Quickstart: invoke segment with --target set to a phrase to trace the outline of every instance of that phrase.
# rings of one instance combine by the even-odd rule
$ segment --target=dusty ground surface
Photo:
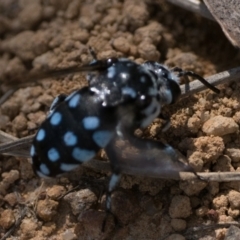
[[[119,187],[113,196],[113,211],[118,217],[122,227],[114,226],[112,219],[107,222],[106,231],[102,233],[101,228],[104,215],[104,194],[109,174],[82,168],[58,179],[43,181],[35,176],[27,159],[1,156],[0,167],[1,174],[0,193],[0,233],[1,237],[14,226],[14,230],[6,239],[116,239],[234,239],[226,237],[231,234],[228,229],[232,222],[238,222],[240,214],[240,201],[239,182],[224,183],[186,182],[137,177],[124,175]],[[114,56],[123,56],[128,57],[140,63],[146,60],[152,60],[194,71],[203,76],[207,76],[239,65],[237,50],[232,47],[216,24],[193,14],[160,1],[148,1],[68,0],[0,0],[0,81],[8,81],[17,76],[35,69],[40,71],[86,63],[91,60],[87,46],[93,46],[99,59]],[[182,100],[177,104],[165,110],[171,117],[172,126],[165,134],[159,133],[160,123],[157,119],[148,129],[138,133],[144,137],[150,137],[156,139],[164,139],[186,156],[193,167],[198,171],[239,171],[240,163],[240,137],[239,133],[240,117],[240,83],[229,83],[224,86],[220,86],[221,94],[217,95],[208,90]],[[60,81],[52,80],[41,81],[39,85],[20,89],[5,103],[0,108],[0,129],[19,138],[32,134],[44,119],[52,100],[60,93],[69,93],[85,84],[84,77],[79,75],[63,77]],[[239,229],[232,226],[231,230],[236,235]],[[215,225],[224,222],[223,226]]]

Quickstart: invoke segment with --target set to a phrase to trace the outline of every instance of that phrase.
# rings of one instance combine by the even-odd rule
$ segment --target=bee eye
[[[107,65],[110,66],[113,64],[118,62],[118,59],[116,58],[111,58],[107,59]]]
[[[140,96],[136,101],[136,107],[140,109],[143,108],[147,107],[151,102],[152,101],[152,97],[144,95]]]
[[[168,72],[164,70],[162,70],[161,73],[162,77],[167,78],[168,78]]]

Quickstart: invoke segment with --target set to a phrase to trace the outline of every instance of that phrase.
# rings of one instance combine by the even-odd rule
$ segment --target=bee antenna
[[[178,67],[176,67],[172,69],[172,71],[177,72],[178,72],[178,76],[180,77],[184,76],[188,76],[193,77],[197,79],[202,83],[208,88],[212,90],[214,92],[218,94],[220,93],[220,90],[219,89],[215,87],[211,84],[205,79],[199,75],[191,71],[185,71]]]

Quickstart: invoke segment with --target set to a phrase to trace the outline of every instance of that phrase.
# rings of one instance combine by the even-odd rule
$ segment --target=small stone
[[[59,59],[55,57],[53,52],[47,52],[40,55],[35,58],[34,59],[32,64],[35,69],[47,69],[52,67],[50,66],[56,66],[58,64],[59,60]],[[36,97],[40,96],[44,93],[43,89],[39,87],[40,91],[38,89],[34,88],[33,87],[33,91],[31,95],[37,95]],[[53,39],[51,43],[52,44],[57,44]],[[62,42],[61,43],[62,45]],[[60,43],[59,44],[60,46]]]
[[[171,202],[169,209],[169,213],[171,218],[185,218],[189,217],[192,213],[190,202],[190,201],[189,197],[181,195],[176,195],[178,196],[174,196]]]
[[[96,203],[97,199],[97,196],[91,190],[87,189],[84,189],[76,192],[72,192],[68,194],[64,197],[64,200],[68,202],[70,204],[72,211],[74,215],[77,215],[83,211],[89,209],[92,205]]]
[[[200,117],[201,121],[201,122],[205,122],[210,119],[210,115],[209,111],[206,111],[202,113]]]
[[[96,37],[97,36],[90,36],[89,40],[88,38],[88,43],[86,43],[90,46],[94,46],[94,49],[97,54],[97,56],[100,60],[102,56],[101,53],[102,52],[104,52],[110,50],[114,51],[115,52],[112,48],[112,47],[109,41],[105,39],[100,36]],[[104,53],[102,54],[105,55]],[[116,53],[115,56],[116,58]]]
[[[197,208],[195,212],[198,217],[203,217],[207,215],[209,209],[205,206],[202,206],[198,208],[198,210]]]
[[[25,116],[21,114],[19,115],[12,121],[13,127],[16,131],[21,131],[27,129],[27,120]]]
[[[79,12],[79,4],[80,4],[79,0],[73,0],[75,1],[71,1],[67,8],[66,12],[65,13],[65,17],[68,19],[72,19],[78,16]]]
[[[162,38],[161,34],[164,32],[164,28],[163,27],[160,23],[154,21],[150,23],[148,24],[150,25],[144,26],[142,27],[137,29],[134,34],[134,41],[137,43],[144,42],[142,41],[147,41],[154,44],[154,45],[158,45]]]
[[[195,180],[191,181],[181,181],[179,184],[179,188],[184,191],[185,194],[189,196],[191,196],[199,194],[200,191],[206,187],[208,183],[204,181],[198,180]]]
[[[234,172],[235,170],[231,164],[231,160],[227,155],[223,155],[221,156],[217,159],[216,163],[213,168],[213,171],[216,172]]]
[[[41,106],[42,105],[38,102],[36,102],[31,105],[25,104],[27,105],[22,106],[21,111],[25,114],[32,113],[30,112],[35,112],[39,110],[40,110]]]
[[[34,238],[34,237],[36,234],[36,230],[38,226],[37,221],[29,218],[24,218],[21,223],[20,227],[22,236],[23,238],[21,239],[30,239]]]
[[[240,229],[237,227],[233,225],[231,225],[227,231],[224,239],[225,240],[240,239]]]
[[[205,163],[213,161],[216,161],[222,154],[225,147],[224,144],[223,140],[221,137],[213,136],[204,136],[206,137],[190,138],[185,138],[179,145],[182,151],[183,150],[187,151],[188,155],[189,158],[189,153],[192,153],[196,151],[201,152],[201,160]]]
[[[79,23],[79,24],[81,28],[89,30],[93,28],[93,23],[91,19],[91,17],[83,16],[81,18],[80,16]]]
[[[7,51],[11,52],[18,56],[23,62],[28,61],[32,61],[35,57],[40,55],[47,51],[48,49],[48,43],[52,36],[51,35],[49,31],[40,31],[36,32],[30,31],[24,31],[19,33],[13,37],[9,40],[4,41],[2,47],[7,49]],[[33,15],[35,14],[30,13]],[[25,40],[27,39],[28,41]]]
[[[231,158],[232,162],[240,162],[240,149],[234,148],[227,148],[225,151],[226,154]]]
[[[211,118],[203,124],[202,131],[208,135],[223,136],[227,134],[238,132],[239,128],[237,124],[232,118],[220,116],[216,116],[212,118]]]
[[[104,233],[102,230],[102,225],[106,215],[106,213],[102,211],[96,211],[92,209],[88,209],[90,210],[83,211],[78,218],[79,224],[76,226],[74,231],[77,236],[81,236],[82,239],[89,239],[89,236],[91,236],[91,239],[109,239],[106,237],[115,227],[113,218],[110,214],[107,221],[106,220],[106,225]]]
[[[60,47],[60,49],[64,52],[69,52],[73,50],[74,48],[74,41],[70,39],[65,39],[62,43]]]
[[[234,221],[232,220],[234,219],[230,216],[227,216],[222,214],[222,215],[219,216],[219,222],[226,223]],[[225,210],[226,212],[226,209]]]
[[[44,236],[50,236],[56,229],[56,223],[52,222],[48,222],[43,225],[45,226],[42,226],[42,230],[44,234]]]
[[[152,216],[158,212],[159,212],[160,209],[162,209],[162,203],[159,203],[157,207],[154,202],[152,197],[148,196],[145,196],[141,198],[141,200],[140,205],[143,210],[144,208],[145,213],[150,216]]]
[[[126,38],[122,37],[117,37],[119,38],[114,39],[113,43],[113,47],[118,51],[123,52],[121,53],[127,54],[129,52],[130,48],[129,42],[128,42]]]
[[[171,221],[171,225],[175,231],[182,231],[186,229],[186,221],[182,219],[172,219]]]
[[[167,240],[183,240],[187,239],[183,236],[179,234],[172,234],[166,238],[164,239]]]
[[[158,61],[160,57],[160,54],[155,45],[153,45],[153,44],[146,41],[144,41],[140,43],[138,47],[138,52],[141,58],[146,59],[150,61]]]
[[[0,118],[0,129],[4,129],[9,122],[10,121],[9,117],[5,115],[1,115]]]
[[[238,111],[238,113],[237,111],[233,117],[234,121],[239,124],[240,124],[240,111]]]
[[[22,25],[25,29],[29,29],[33,27],[35,25],[41,20],[42,16],[42,6],[40,3],[40,1],[27,1],[27,2],[18,16],[20,21]],[[34,11],[34,15],[33,13]]]
[[[150,127],[149,133],[150,131],[151,136],[157,136],[157,133],[158,135],[161,130],[160,126],[157,124],[152,124]]]
[[[5,172],[2,174],[2,178],[3,178],[1,182],[0,183],[0,194],[1,194],[5,195],[5,191],[9,188],[9,186],[15,182],[15,181],[19,179],[20,176],[18,171],[16,170],[12,170],[9,172]]]
[[[39,111],[35,113],[29,113],[27,116],[29,120],[30,118],[30,121],[38,125],[39,126],[46,118],[46,114],[44,112],[40,111]]]
[[[42,95],[44,92],[42,88],[43,87],[37,86],[34,87],[33,86],[30,93],[30,97],[34,98],[34,99]]]
[[[105,50],[107,51],[103,51],[100,53],[99,53],[98,57],[99,55],[99,59],[106,59],[114,57],[118,56],[117,55],[115,51],[116,50]]]
[[[10,23],[10,19],[6,17],[2,16],[0,18],[0,33],[1,35],[10,29],[11,24]]]
[[[239,209],[233,209],[229,208],[228,211],[228,215],[232,217],[233,218],[237,218],[238,217],[240,213]]]
[[[76,234],[75,234],[73,229],[67,229],[66,231],[62,233],[62,240],[76,240],[77,238]]]
[[[89,33],[84,29],[81,30],[80,28],[78,31],[73,33],[73,37],[72,35],[73,40],[80,41],[82,43],[86,43],[88,41],[89,37]]]
[[[217,209],[216,210],[219,215],[219,216],[224,215],[225,215],[228,209],[228,207],[219,207],[221,208]],[[229,217],[232,219],[232,217],[228,216]]]
[[[217,194],[218,194],[219,190],[219,183],[217,182],[209,182],[208,185],[207,190],[208,188],[209,193],[214,196]]]
[[[193,152],[194,151],[189,151],[187,152],[189,165],[196,171],[194,172],[201,172],[202,168],[203,168],[204,162],[202,159],[204,158],[204,154],[201,152],[197,151]]]
[[[119,15],[121,15],[121,13],[119,9],[117,8],[113,8],[108,10],[108,14],[105,15],[101,23],[104,26],[108,24],[113,24],[117,21],[118,23],[121,18],[119,18]]]
[[[196,71],[196,69],[198,69],[197,71],[200,75],[201,74],[202,66],[199,58],[196,54],[189,52],[184,52],[174,49],[168,49],[167,58],[167,59],[165,62],[166,65],[171,66],[177,66],[183,69],[188,69],[188,71]],[[207,102],[205,98],[200,98],[199,100],[199,104],[203,107]]]
[[[12,119],[16,117],[19,113],[20,107],[21,109],[21,104],[20,102],[12,101],[7,101],[1,105],[1,114],[9,116],[10,119]]]
[[[191,204],[192,208],[197,208],[200,204],[201,206],[201,201],[198,197],[194,196],[192,196],[191,199]]]
[[[143,136],[143,130],[139,129],[137,129],[136,131],[135,129],[134,135],[140,138],[141,137]]]
[[[13,207],[17,202],[17,198],[15,193],[10,193],[6,195],[5,194],[4,201],[5,201],[11,206]]]
[[[112,195],[112,206],[111,210],[113,214],[119,218],[119,221],[125,225],[137,218],[138,214],[139,216],[140,210],[139,205],[137,199],[134,194],[131,194],[131,193],[119,190],[115,191],[114,191]],[[104,208],[105,208],[106,201],[102,201]],[[154,207],[150,210],[156,210]],[[104,196],[102,200],[106,199],[105,198],[105,196]],[[124,205],[124,209],[123,207]]]
[[[212,239],[210,240],[215,239],[224,239],[225,240],[225,237],[227,229],[226,228],[222,228],[220,229],[216,229],[215,232],[214,238],[210,237]],[[208,237],[207,235],[205,239],[208,239]]]
[[[112,38],[111,37],[109,33],[107,32],[102,32],[101,35],[104,39],[108,40]]]
[[[34,177],[35,175],[33,171],[31,162],[27,161],[24,158],[22,161],[21,159],[19,166],[19,170],[21,175],[21,179],[24,180],[28,180]]]
[[[227,207],[228,205],[228,199],[225,195],[221,194],[214,198],[212,202],[215,209],[218,209],[223,207]]]
[[[130,45],[130,50],[129,55],[132,56],[137,57],[137,46],[133,45]]]
[[[43,19],[50,19],[54,16],[55,12],[55,11],[54,7],[46,5],[46,6],[43,7],[42,16],[43,14]]]
[[[188,119],[187,126],[192,133],[197,133],[201,125],[201,120],[197,117],[192,117]]]
[[[37,205],[37,215],[42,219],[45,221],[50,221],[57,213],[58,202],[55,201],[50,199],[47,199],[43,200],[39,200],[38,204]]]
[[[134,31],[136,29],[145,25],[147,21],[149,16],[149,12],[145,2],[144,1],[132,0],[126,0],[125,2],[124,0],[123,8],[122,13],[123,11],[123,17],[125,20],[129,25],[130,29]]]
[[[59,185],[55,185],[50,188],[46,189],[46,192],[49,197],[54,200],[56,200],[66,192],[65,188],[63,186]]]
[[[209,209],[207,213],[208,218],[213,221],[216,222],[218,222],[219,216],[219,215],[218,211],[217,211],[213,209]]]
[[[5,229],[9,229],[15,222],[15,219],[13,211],[10,209],[6,209],[2,211],[0,215],[0,226]]]
[[[38,103],[40,103],[46,106],[50,106],[53,101],[53,97],[48,94],[44,93],[40,96],[39,96],[37,100],[38,100]]]
[[[232,209],[236,209],[240,207],[240,193],[234,190],[231,190],[228,195],[228,199],[231,207]]]

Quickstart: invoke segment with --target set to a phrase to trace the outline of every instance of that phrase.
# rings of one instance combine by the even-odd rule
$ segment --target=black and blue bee
[[[106,207],[109,212],[111,208],[111,194],[119,182],[122,169],[122,149],[118,145],[118,141],[126,141],[140,151],[139,160],[145,163],[143,168],[154,167],[155,161],[151,155],[151,152],[155,153],[155,158],[161,159],[161,167],[166,169],[167,172],[185,170],[192,171],[191,168],[178,161],[178,157],[174,149],[169,145],[149,139],[142,139],[138,138],[134,135],[134,131],[139,128],[146,128],[157,117],[163,118],[161,111],[163,106],[175,103],[179,98],[181,93],[179,83],[179,76],[184,75],[192,75],[192,73],[175,70],[180,73],[176,74],[165,66],[155,62],[146,62],[141,65],[124,58],[111,58],[106,60],[95,60],[88,65],[83,66],[80,70],[89,71],[87,75],[88,86],[74,92],[68,96],[62,95],[58,96],[53,102],[46,120],[41,125],[33,141],[30,152],[32,159],[33,168],[36,174],[41,177],[53,177],[76,168],[81,164],[94,158],[100,149],[104,149],[109,158],[112,169],[112,175],[108,184]],[[210,88],[217,93],[218,90],[210,84]],[[169,119],[165,119],[167,127]],[[138,157],[134,160],[138,162]],[[140,152],[149,152],[147,154]],[[129,162],[131,168],[131,160]]]

